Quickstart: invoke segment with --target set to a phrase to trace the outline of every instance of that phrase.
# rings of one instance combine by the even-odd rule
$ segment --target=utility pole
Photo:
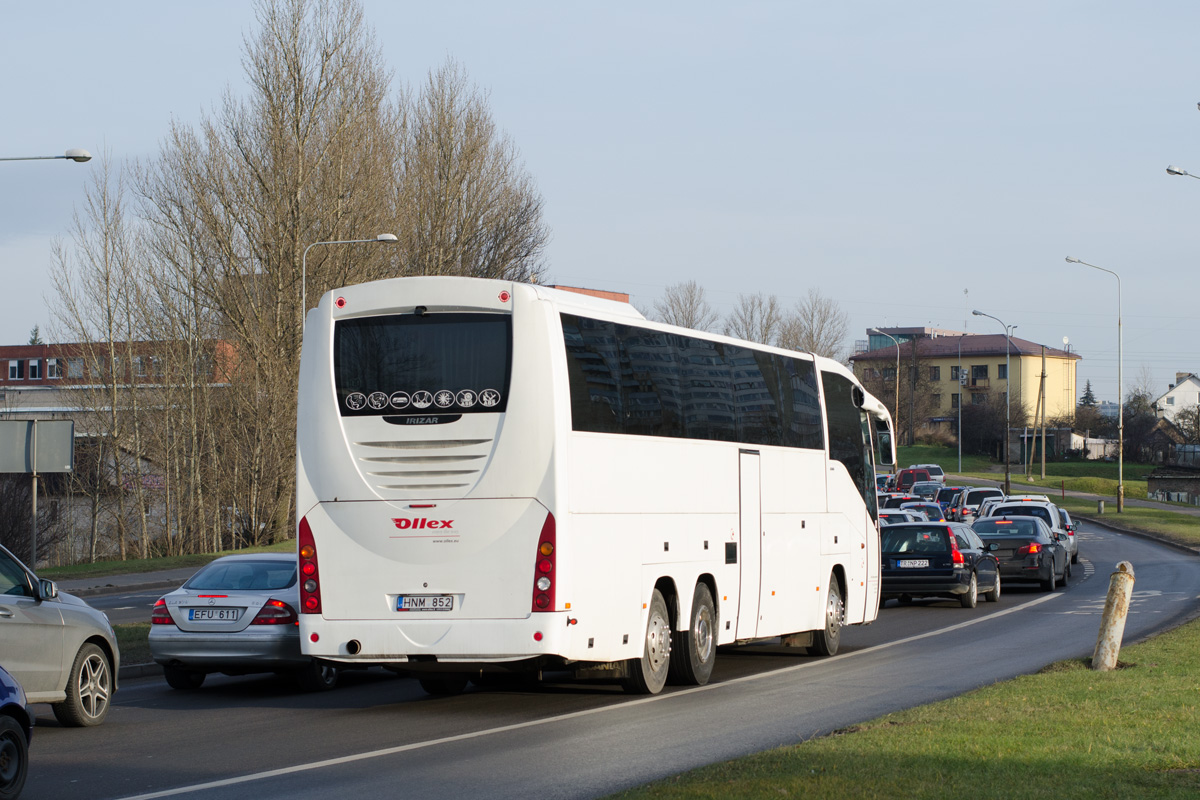
[[[1045,346],[1042,344],[1042,368],[1041,372],[1039,393],[1040,395],[1042,432],[1041,441],[1041,479],[1044,480],[1046,476],[1045,464],[1046,460],[1046,406],[1047,402],[1046,391],[1046,380],[1047,376],[1046,367],[1046,357]]]

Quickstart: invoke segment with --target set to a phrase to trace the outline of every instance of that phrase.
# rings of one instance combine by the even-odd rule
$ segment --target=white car
[[[41,580],[5,548],[0,545],[0,653],[5,667],[23,687],[29,703],[50,703],[55,717],[64,726],[83,727],[101,724],[108,713],[112,695],[116,690],[120,657],[115,634],[106,615],[75,596],[59,592],[53,581]]]

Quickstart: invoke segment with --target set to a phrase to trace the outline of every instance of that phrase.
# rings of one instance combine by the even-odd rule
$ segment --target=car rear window
[[[1004,493],[997,489],[980,489],[969,491],[965,499],[965,505],[976,505],[980,503],[984,500],[990,497],[1002,497]]]
[[[1030,516],[1039,518],[1046,522],[1048,526],[1054,527],[1054,521],[1051,514],[1046,508],[1032,505],[1023,504],[1021,505],[1003,505],[995,507],[991,512],[993,516]]]
[[[972,527],[977,534],[984,538],[991,536],[1009,536],[1013,535],[1028,536],[1036,535],[1039,529],[1036,523],[1031,519],[1000,520],[993,518],[984,518],[976,522]]]
[[[220,561],[214,562],[191,578],[185,585],[186,589],[203,590],[226,590],[230,591],[253,590],[275,591],[289,588],[295,583],[297,575],[295,563],[275,561],[251,561],[239,560],[224,562]]]
[[[931,476],[940,476],[944,475],[944,472],[940,466],[930,466],[925,468],[929,472]]]
[[[882,551],[890,553],[902,553],[917,552],[938,553],[950,551],[947,527],[941,526],[927,526],[913,525],[900,528],[890,527],[882,535]]]

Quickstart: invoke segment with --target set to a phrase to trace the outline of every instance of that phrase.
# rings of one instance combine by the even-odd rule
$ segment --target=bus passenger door
[[[739,606],[736,628],[737,639],[754,638],[757,634],[759,611],[761,576],[762,534],[761,525],[760,456],[756,451],[739,451],[740,497],[740,574]]]

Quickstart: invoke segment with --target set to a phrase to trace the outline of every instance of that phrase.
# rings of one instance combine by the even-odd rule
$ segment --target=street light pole
[[[1082,261],[1080,259],[1068,256],[1065,261],[1093,268],[1111,274],[1116,278],[1118,286],[1118,416],[1119,423],[1118,430],[1118,472],[1117,509],[1118,513],[1123,512],[1125,491],[1123,480],[1123,453],[1124,445],[1123,422],[1123,342],[1122,319],[1122,297],[1121,278],[1117,272]]]
[[[895,415],[893,420],[893,424],[898,430],[899,421],[898,417],[899,401],[899,358],[900,356],[898,340],[889,334],[885,333],[877,328],[871,328],[869,331],[885,336],[894,342],[896,349],[896,368],[894,377],[895,389]]]
[[[1002,325],[1006,339],[1006,422],[1004,442],[1005,482],[1005,495],[1011,494],[1010,458],[1011,418],[1011,405],[1010,401],[1011,393],[1011,340],[1008,326],[997,317],[973,309],[973,315],[983,316],[994,319]]]
[[[344,240],[324,241],[315,242],[307,246],[302,255],[301,308],[301,330],[303,335],[306,318],[306,260],[309,250],[318,245],[329,245],[363,243],[397,243],[398,239],[396,235],[389,233],[382,233],[371,239]]]
[[[66,151],[64,155],[50,156],[22,157],[8,157],[0,158],[0,161],[16,161],[39,160],[64,159],[82,163],[89,161],[92,157],[88,151],[80,148],[71,148]]]

